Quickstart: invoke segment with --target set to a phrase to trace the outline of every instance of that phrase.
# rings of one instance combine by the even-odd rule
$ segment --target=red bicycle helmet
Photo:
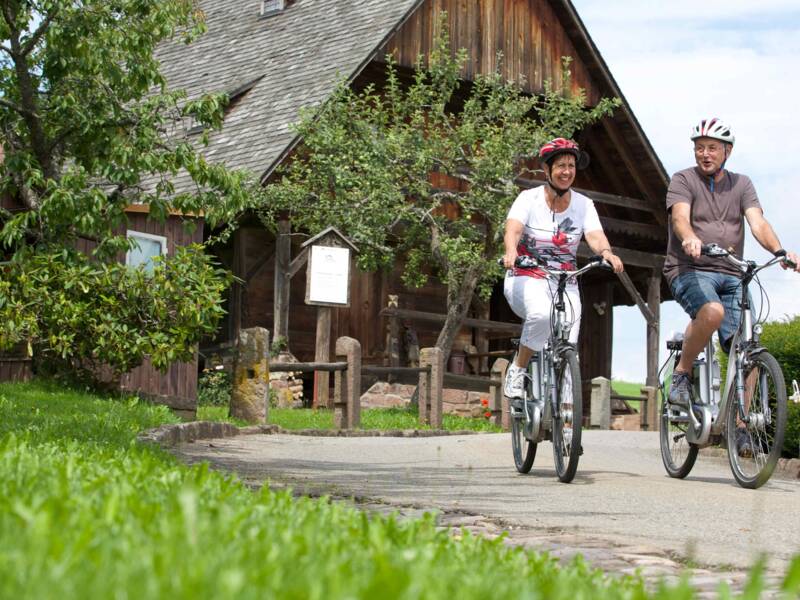
[[[539,157],[541,161],[548,164],[559,155],[565,153],[572,154],[576,160],[576,167],[583,170],[589,163],[589,158],[588,154],[580,150],[578,144],[571,140],[559,137],[549,141],[542,146],[539,151]]]

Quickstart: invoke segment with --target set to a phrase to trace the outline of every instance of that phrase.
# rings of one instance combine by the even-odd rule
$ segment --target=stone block
[[[467,397],[469,393],[467,391],[450,388],[445,388],[442,392],[442,397],[443,403],[458,404],[465,404],[467,401]]]
[[[610,430],[635,431],[639,431],[641,428],[641,416],[637,413],[632,414],[620,415],[612,416],[610,424]]]
[[[242,419],[249,423],[263,423],[267,420],[268,406],[269,374],[268,358],[269,354],[269,333],[265,328],[255,327],[241,330],[239,336],[233,375],[233,387],[231,401],[231,416]]]

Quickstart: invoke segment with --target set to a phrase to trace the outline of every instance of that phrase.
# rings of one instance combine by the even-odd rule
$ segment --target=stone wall
[[[373,408],[404,407],[409,405],[416,386],[399,384],[392,384],[384,382],[377,382],[361,396],[361,408]],[[470,392],[456,389],[444,388],[443,393],[443,413],[467,417],[482,417],[487,409],[484,401],[488,404],[489,392]]]

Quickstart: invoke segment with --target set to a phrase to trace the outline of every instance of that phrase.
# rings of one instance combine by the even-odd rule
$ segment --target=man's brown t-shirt
[[[752,182],[747,176],[726,171],[711,193],[709,178],[701,174],[697,168],[692,167],[673,174],[666,196],[666,205],[668,213],[676,203],[685,202],[691,206],[691,225],[696,235],[704,244],[715,243],[726,249],[732,248],[735,254],[741,258],[744,248],[744,212],[751,207],[761,207]],[[670,225],[668,231],[668,247],[663,272],[669,283],[680,273],[693,270],[729,273],[736,276],[742,275],[736,268],[724,259],[701,256],[696,259],[690,257],[682,250],[681,243]]]

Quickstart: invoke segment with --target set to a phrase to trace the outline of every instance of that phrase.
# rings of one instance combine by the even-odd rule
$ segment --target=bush
[[[230,403],[232,388],[232,382],[229,374],[226,370],[206,369],[201,373],[198,382],[198,406],[228,406]]]
[[[800,381],[800,316],[796,316],[790,319],[765,323],[761,338],[761,342],[778,361],[782,368],[787,388],[787,394],[792,395],[792,380]],[[795,457],[800,456],[800,404],[796,404],[790,400],[788,406],[787,430],[785,434],[783,452],[784,456]],[[723,387],[726,380],[728,357],[722,352],[717,343],[716,350],[721,366]]]
[[[163,371],[173,362],[193,359],[199,339],[215,331],[223,315],[223,294],[232,277],[212,261],[199,245],[180,247],[172,256],[158,260],[150,274],[142,268],[134,269],[118,262],[102,263],[76,252],[52,250],[50,254],[42,251],[24,261],[14,261],[5,266],[0,281],[0,350],[21,344],[39,360],[66,372],[83,371],[87,379],[109,367],[118,375],[139,366],[147,356],[154,366]]]
[[[775,357],[781,365],[786,382],[788,394],[792,395],[792,381],[797,379],[800,383],[800,316],[796,316],[784,321],[777,321],[765,324],[761,340],[763,344]],[[797,458],[800,454],[800,404],[789,401],[788,420],[784,444],[784,453]]]

